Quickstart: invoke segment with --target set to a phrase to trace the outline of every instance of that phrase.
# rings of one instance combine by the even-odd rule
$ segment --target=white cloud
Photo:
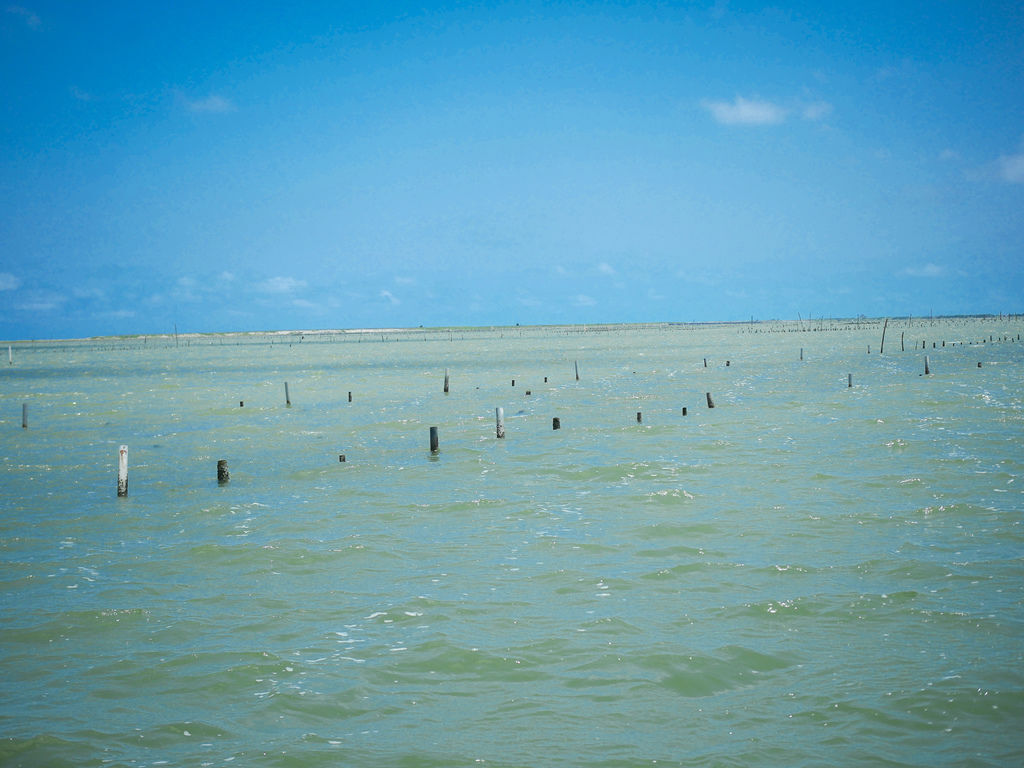
[[[912,266],[904,268],[900,274],[911,277],[939,277],[944,276],[947,272],[945,267],[932,263],[928,263],[920,266]]]
[[[605,262],[601,262],[597,267],[598,271],[603,274],[611,276],[616,274],[616,270],[609,264]]]
[[[256,286],[257,290],[264,293],[273,294],[289,294],[295,291],[306,287],[306,282],[292,277],[276,276],[263,281]]]
[[[391,303],[392,306],[397,305],[401,302],[390,291],[386,290],[380,290],[379,296],[384,299]]]
[[[235,110],[234,104],[230,101],[218,95],[212,95],[205,99],[187,102],[188,109],[193,112],[198,113],[227,113]]]
[[[783,122],[786,116],[786,110],[771,102],[758,99],[746,99],[737,95],[733,102],[711,101],[702,101],[702,106],[709,111],[717,122],[728,125],[760,125],[777,124]]]
[[[312,302],[304,299],[295,299],[292,301],[292,305],[298,308],[303,309],[318,309],[318,306]]]
[[[0,273],[0,291],[11,291],[16,290],[20,287],[21,283],[20,279],[13,274],[4,272],[5,273]]]
[[[224,270],[220,275],[220,279],[225,282],[232,282],[235,280],[235,276],[232,272]]]
[[[812,121],[818,121],[828,117],[831,113],[833,108],[830,103],[823,101],[818,101],[804,106],[801,113],[804,119]]]
[[[582,294],[578,294],[574,300],[574,305],[581,307],[586,307],[595,306],[597,302],[591,297],[583,294]]]
[[[998,161],[999,172],[1002,179],[1009,183],[1024,183],[1024,150],[1016,154],[1005,156],[1001,156]]]
[[[21,6],[14,5],[10,5],[5,8],[8,13],[21,17],[29,28],[38,29],[42,23],[41,18],[35,13],[28,9]]]
[[[186,276],[182,276],[177,281],[177,285],[181,287],[186,289],[190,289],[196,286],[197,282],[194,278]]]
[[[416,282],[414,278],[405,276],[394,276],[394,282],[399,285],[411,285]]]

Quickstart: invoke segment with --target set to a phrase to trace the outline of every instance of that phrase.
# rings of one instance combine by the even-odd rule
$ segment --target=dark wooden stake
[[[430,451],[436,454],[439,450],[439,444],[438,429],[435,425],[429,428],[429,437]]]
[[[217,461],[217,480],[219,485],[227,484],[229,480],[228,461],[222,459]]]

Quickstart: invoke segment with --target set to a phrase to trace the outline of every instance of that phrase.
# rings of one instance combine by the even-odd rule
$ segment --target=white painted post
[[[117,493],[118,497],[126,497],[128,494],[128,447],[122,444],[119,449],[118,474],[118,482]]]

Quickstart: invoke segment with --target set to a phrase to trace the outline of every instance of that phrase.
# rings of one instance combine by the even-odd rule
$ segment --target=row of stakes
[[[117,496],[122,497],[128,496],[128,446],[122,444],[119,449],[118,460],[118,487]],[[230,476],[227,459],[217,460],[217,480],[219,485],[223,485],[229,482]],[[496,407],[496,439],[505,439],[504,411],[503,407]],[[430,426],[429,431],[429,447],[432,454],[440,453],[439,440],[439,430],[437,426]],[[561,427],[560,417],[552,417],[552,429],[558,431]],[[706,395],[708,409],[715,407],[710,391]],[[637,423],[642,423],[642,412],[637,410],[636,418]],[[338,462],[346,462],[346,454],[339,454]],[[688,415],[688,409],[684,406],[681,411],[683,416]]]
[[[126,497],[128,493],[128,446],[120,445],[118,456],[118,476],[117,493],[118,497]],[[229,482],[230,476],[227,460],[222,459],[217,461],[217,478],[219,486]],[[505,438],[504,415],[504,408],[496,407],[496,439]],[[429,429],[429,447],[432,454],[440,452],[438,427],[432,425]],[[28,428],[28,404],[23,402],[22,415],[22,428]],[[449,394],[449,370],[445,369],[443,392]],[[286,406],[291,406],[289,384],[284,382]],[[706,396],[707,407],[712,410],[715,406],[711,393],[707,391]],[[561,426],[560,417],[552,417],[552,430],[559,430]],[[929,356],[924,357],[924,375],[930,375],[930,365]],[[642,411],[637,411],[636,416],[637,423],[642,423]],[[853,386],[852,373],[848,373],[848,388]],[[681,412],[683,416],[689,415],[687,407],[683,406]],[[579,381],[578,363],[575,365],[575,378]],[[339,462],[346,462],[345,454],[339,454]],[[348,391],[348,401],[352,403],[352,392]],[[799,359],[803,360],[803,351],[801,347]],[[244,408],[244,401],[240,401],[239,406]],[[704,366],[707,367],[707,359],[704,357]],[[979,361],[977,365],[980,369],[983,364]],[[730,367],[730,361],[726,360],[726,366]],[[514,378],[511,385],[515,386]]]

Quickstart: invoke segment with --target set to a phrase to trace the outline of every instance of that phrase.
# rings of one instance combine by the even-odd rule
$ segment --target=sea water
[[[1024,763],[1024,345],[1020,318],[890,321],[882,355],[880,321],[427,330],[152,337],[16,344],[0,378],[0,764],[34,766],[626,766],[1011,765]],[[117,498],[118,446],[128,446],[129,494]],[[217,484],[216,461],[227,460],[231,480]],[[497,407],[504,409],[506,438],[494,435]],[[439,427],[440,451],[428,449],[431,426]]]

